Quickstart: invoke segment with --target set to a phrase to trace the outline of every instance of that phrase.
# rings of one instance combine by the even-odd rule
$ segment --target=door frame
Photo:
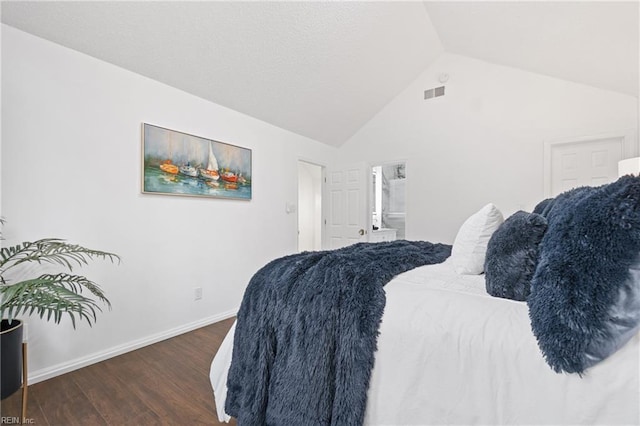
[[[543,154],[543,165],[544,169],[543,173],[544,197],[546,198],[551,197],[551,157],[553,148],[559,145],[570,144],[578,144],[591,142],[603,139],[613,139],[618,138],[622,139],[623,153],[623,158],[629,158],[638,156],[639,152],[639,142],[638,142],[635,129],[628,129],[623,131],[611,132],[598,134],[552,139],[544,141]]]
[[[401,163],[404,163],[405,167],[405,174],[407,180],[405,184],[405,235],[406,235],[408,226],[407,219],[407,215],[409,199],[406,195],[410,192],[408,186],[409,182],[407,168],[408,170],[409,160],[405,158],[400,158],[402,159],[378,161],[371,161],[367,163],[368,171],[367,171],[369,178],[367,183],[368,187],[367,189],[368,199],[368,216],[367,214],[368,222],[368,231],[372,233],[372,223],[373,201],[372,193],[373,193],[372,177],[373,171],[373,167],[393,165]]]
[[[320,241],[321,249],[324,249],[326,236],[326,172],[327,166],[319,162],[302,157],[299,157],[296,162],[296,207],[296,249],[299,253],[300,248],[299,241],[299,228],[300,224],[299,211],[300,202],[299,195],[299,180],[298,167],[300,162],[307,163],[321,168],[320,186],[321,206],[321,224],[320,231],[321,229]]]

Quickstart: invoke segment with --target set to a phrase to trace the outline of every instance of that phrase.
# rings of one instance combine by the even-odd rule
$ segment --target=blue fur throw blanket
[[[532,328],[547,363],[557,372],[582,373],[589,367],[611,355],[640,330],[640,178],[626,176],[613,183],[597,187],[582,187],[561,194],[544,208],[543,215],[547,218],[548,228],[540,244],[540,254],[537,267],[531,283],[531,293],[527,299]]]
[[[333,251],[306,252],[277,259],[266,265],[253,276],[246,290],[237,318],[225,411],[237,419],[239,425],[361,425],[364,418],[367,392],[377,344],[378,330],[386,300],[383,286],[396,275],[422,265],[440,263],[450,255],[451,245],[400,240],[380,243],[360,243]]]

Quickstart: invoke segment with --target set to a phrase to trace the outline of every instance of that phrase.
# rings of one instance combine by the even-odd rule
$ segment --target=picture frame
[[[155,194],[252,200],[252,153],[250,149],[215,140],[189,134],[142,122],[142,194]]]

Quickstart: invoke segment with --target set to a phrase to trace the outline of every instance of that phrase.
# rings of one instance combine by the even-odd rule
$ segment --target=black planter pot
[[[0,399],[4,399],[17,391],[22,386],[22,353],[23,331],[23,325],[22,321],[13,319],[10,323],[7,319],[1,321],[0,341],[1,345],[0,352],[0,374],[1,390]]]

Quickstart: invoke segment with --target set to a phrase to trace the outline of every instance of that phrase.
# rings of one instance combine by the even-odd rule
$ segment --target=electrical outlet
[[[195,288],[194,289],[194,300],[200,300],[202,299],[203,291],[202,287],[197,287]]]

